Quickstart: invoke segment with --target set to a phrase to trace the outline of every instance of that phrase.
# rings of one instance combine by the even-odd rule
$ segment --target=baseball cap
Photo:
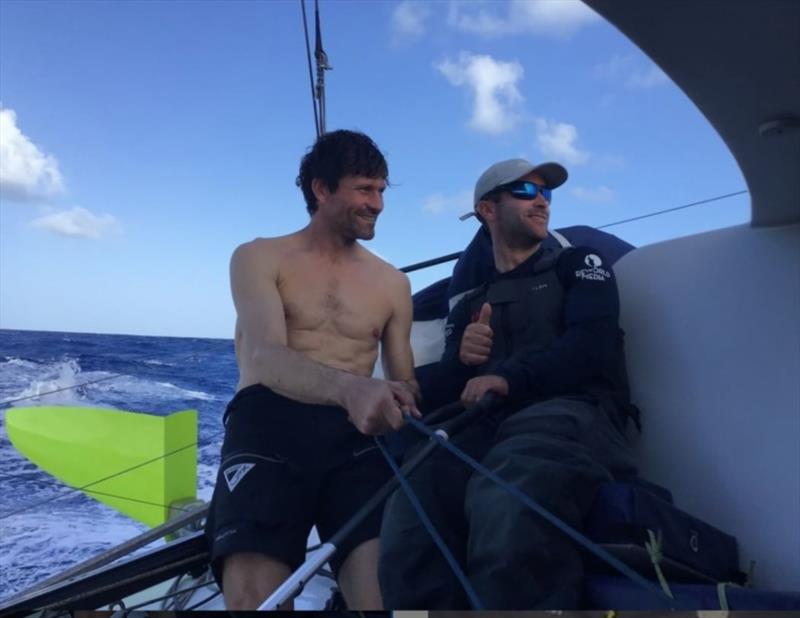
[[[547,188],[553,189],[558,187],[566,181],[568,176],[567,170],[560,163],[548,162],[535,165],[524,159],[510,159],[496,163],[488,168],[479,178],[475,185],[474,200],[473,206],[477,206],[478,202],[488,193],[499,186],[512,182],[530,173],[534,172],[541,176]]]

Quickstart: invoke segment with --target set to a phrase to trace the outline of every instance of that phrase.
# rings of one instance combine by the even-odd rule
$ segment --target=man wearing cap
[[[573,528],[580,529],[599,487],[617,477],[636,473],[623,433],[629,404],[617,290],[613,272],[598,252],[590,248],[545,249],[553,190],[565,183],[568,172],[558,163],[533,164],[519,158],[493,164],[476,182],[474,204],[476,215],[490,233],[496,272],[490,281],[466,294],[451,311],[446,326],[446,347],[438,370],[454,384],[453,397],[470,406],[491,391],[501,398],[500,404],[472,426],[453,437],[453,443]],[[578,545],[490,479],[477,473],[449,453],[439,450],[410,476],[410,482],[425,511],[459,563],[485,609],[573,609],[579,606],[583,571]],[[397,491],[387,503],[382,530],[379,578],[385,606],[392,609],[465,609],[471,606],[463,588],[425,529],[404,493]]]

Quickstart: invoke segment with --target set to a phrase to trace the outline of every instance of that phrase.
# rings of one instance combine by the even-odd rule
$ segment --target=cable
[[[191,611],[195,610],[205,604],[209,602],[221,594],[221,590],[217,590],[217,591],[211,594],[211,595],[197,603],[181,611]]]
[[[197,590],[209,586],[209,582],[205,581],[183,589],[171,591],[168,594],[146,600],[132,606],[126,608],[126,612],[128,612],[142,608],[154,603],[172,598],[182,593]],[[219,593],[216,591],[215,596]]]
[[[375,441],[395,475],[412,507],[434,542],[437,546],[467,595],[473,610],[481,610],[485,608],[463,570],[456,560],[451,551],[438,532],[410,486],[406,477],[400,469],[381,438],[376,436]]]
[[[602,229],[622,224],[644,219],[663,214],[695,206],[700,205],[743,194],[748,193],[747,189],[740,191],[718,196],[663,210],[650,213],[610,223],[598,227],[595,229]]]
[[[4,406],[8,404],[14,403],[25,400],[43,397],[56,393],[77,388],[120,377],[122,377],[122,374],[117,374],[105,377],[75,385],[67,386],[50,391],[7,400],[0,402],[0,406]]]
[[[494,482],[580,545],[649,592],[657,594],[659,598],[670,606],[681,605],[677,600],[666,598],[661,588],[657,586],[634,571],[628,566],[573,528],[566,524],[519,489],[504,480],[449,441],[443,439],[425,424],[407,414],[405,418],[407,422],[424,434],[437,442],[476,471]]]
[[[92,486],[100,483],[120,476],[134,470],[158,461],[172,455],[197,445],[197,441],[152,459],[140,463],[132,467],[110,475],[82,486],[80,487],[72,488],[67,492],[58,496],[0,515],[0,520],[5,519],[23,512],[32,508],[38,507],[64,497],[77,491],[83,491]]]
[[[71,488],[66,492],[39,502],[27,505],[18,509],[6,513],[0,514],[0,521],[15,515],[31,510],[71,495],[76,492],[85,491],[92,486],[100,483],[123,475],[142,467],[161,460],[190,448],[198,446],[200,442],[196,441],[169,452],[149,460],[142,462],[131,467],[89,483],[80,487]],[[111,496],[128,500],[140,502],[145,502],[140,500],[111,494],[106,494]],[[223,434],[225,430],[215,433],[210,436],[209,441],[212,441]],[[104,492],[90,492],[87,493],[96,493],[101,494]],[[166,506],[160,505],[156,504],[156,506]]]
[[[318,139],[320,136],[320,126],[315,95],[315,90],[312,67],[310,45],[309,41],[307,21],[305,4],[305,0],[300,0],[301,5],[306,47],[307,55],[309,76],[311,88],[311,97],[314,114],[315,131]]]

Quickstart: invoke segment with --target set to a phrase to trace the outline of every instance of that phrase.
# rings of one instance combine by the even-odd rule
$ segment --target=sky
[[[230,255],[242,241],[291,233],[309,222],[301,193],[294,183],[301,157],[316,139],[300,4],[296,1],[0,1],[0,328],[194,337],[232,338],[235,316],[227,278]],[[463,249],[477,230],[477,220],[458,221],[470,209],[474,181],[491,163],[509,158],[562,162],[570,172],[569,181],[553,193],[551,227],[602,225],[747,189],[741,173],[726,146],[693,104],[652,61],[608,23],[577,0],[351,2],[347,0],[320,1],[323,41],[333,69],[327,73],[327,129],[359,129],[372,137],[387,157],[391,184],[370,250],[399,267]],[[637,246],[749,222],[751,202],[747,194],[606,229]],[[414,291],[448,275],[453,263],[410,275]]]

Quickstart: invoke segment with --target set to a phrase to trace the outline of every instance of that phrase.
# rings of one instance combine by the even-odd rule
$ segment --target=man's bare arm
[[[246,383],[260,383],[282,395],[307,403],[344,406],[344,392],[358,376],[323,365],[287,347],[287,335],[284,309],[277,285],[278,274],[275,257],[265,241],[255,241],[241,246],[233,253],[230,270],[232,294],[237,313],[237,339],[240,370]]]
[[[420,398],[420,390],[415,377],[414,368],[413,353],[410,342],[410,335],[413,312],[410,285],[408,279],[405,275],[398,273],[396,279],[397,283],[393,286],[392,292],[393,314],[384,329],[381,344],[381,360],[384,374],[387,379],[405,383],[417,402]]]
[[[360,432],[375,436],[403,425],[403,420],[398,401],[407,406],[409,401],[413,404],[413,396],[393,391],[390,382],[359,376],[321,364],[288,347],[284,309],[277,285],[278,273],[275,257],[267,245],[252,242],[241,246],[235,251],[231,261],[231,286],[237,313],[237,356],[245,384],[260,383],[280,394],[305,403],[337,405],[347,410],[353,423]]]

